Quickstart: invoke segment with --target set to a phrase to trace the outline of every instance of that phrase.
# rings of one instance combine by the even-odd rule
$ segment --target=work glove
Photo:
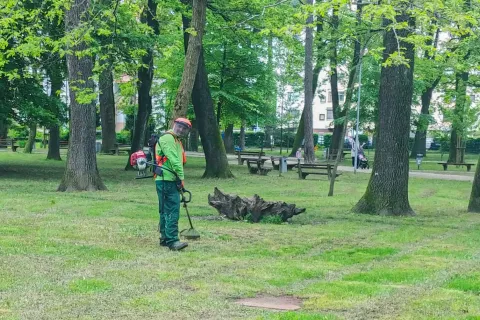
[[[179,192],[183,192],[185,190],[184,187],[184,181],[179,179],[177,179],[176,183],[177,189]]]

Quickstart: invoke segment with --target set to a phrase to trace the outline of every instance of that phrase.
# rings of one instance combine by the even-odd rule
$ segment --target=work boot
[[[189,243],[183,242],[178,241],[169,246],[169,249],[173,251],[179,251],[187,247]]]
[[[163,240],[165,239],[160,238],[160,243],[159,241],[160,246],[164,247],[168,247],[167,242],[166,244],[166,240]]]

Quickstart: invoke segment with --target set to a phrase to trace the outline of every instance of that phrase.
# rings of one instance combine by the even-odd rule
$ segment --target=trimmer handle
[[[180,193],[181,193],[181,198],[182,196],[181,201],[183,203],[187,203],[191,202],[192,195],[191,192],[183,188]],[[188,198],[184,195],[187,194],[188,196]]]

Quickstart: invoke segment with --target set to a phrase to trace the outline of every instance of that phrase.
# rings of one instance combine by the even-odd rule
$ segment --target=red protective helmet
[[[173,122],[178,123],[180,123],[185,125],[189,127],[190,129],[192,128],[192,124],[191,123],[188,119],[184,118],[178,118]]]

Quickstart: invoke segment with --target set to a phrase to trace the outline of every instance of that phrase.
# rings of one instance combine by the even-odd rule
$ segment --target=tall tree
[[[184,67],[182,78],[177,94],[174,106],[173,115],[173,120],[179,117],[186,117],[187,111],[193,88],[198,67],[199,56],[202,49],[202,42],[206,16],[206,4],[207,0],[193,0],[193,4],[192,7],[193,11],[190,28],[186,31],[190,33],[188,43],[188,47],[186,51]]]
[[[410,207],[408,196],[408,178],[409,173],[408,146],[410,126],[410,119],[413,89],[414,47],[412,43],[404,40],[412,33],[414,26],[414,20],[407,12],[409,3],[402,3],[396,12],[395,23],[384,18],[383,25],[387,29],[384,35],[383,46],[384,46],[380,88],[380,101],[377,146],[374,161],[375,165],[368,185],[364,195],[352,210],[358,213],[364,213],[384,215],[413,215],[414,211]],[[396,25],[406,24],[410,27],[397,29]],[[394,57],[400,60],[391,59]]]
[[[475,174],[471,192],[468,208],[468,212],[480,213],[480,156],[479,159],[477,163],[477,168]]]
[[[62,71],[64,68],[65,59],[59,59],[60,65],[56,64],[56,68],[47,68],[47,74],[50,80],[51,87],[50,90],[50,96],[55,98],[59,104],[61,103],[60,98],[60,91],[63,86],[63,76]],[[49,133],[48,148],[47,159],[56,160],[61,160],[60,151],[60,117],[58,117],[57,123],[52,124],[49,128]]]
[[[313,79],[313,28],[310,26],[313,22],[313,16],[311,13],[307,20],[307,25],[305,31],[305,66],[304,71],[305,75],[304,82],[304,129],[305,133],[304,144],[304,158],[306,163],[313,163],[315,159],[313,137],[313,114],[312,110],[313,98],[313,89],[312,85]],[[313,5],[314,1],[312,0],[308,0],[306,4]]]
[[[152,112],[152,99],[150,91],[152,86],[154,71],[154,57],[153,48],[151,47],[146,50],[146,54],[141,58],[142,64],[138,70],[138,81],[137,85],[138,95],[138,109],[135,122],[130,153],[136,152],[144,147],[148,120]],[[141,15],[141,22],[145,24],[152,29],[154,35],[160,35],[160,29],[159,24],[156,18],[157,12],[157,2],[154,0],[148,0],[147,5],[144,9]],[[131,168],[130,162],[128,159],[125,170],[127,170]]]
[[[202,45],[198,63],[198,68],[194,84],[192,95],[192,101],[194,108],[195,115],[206,161],[206,168],[202,178],[232,178],[233,176],[230,170],[226,153],[216,119],[214,108],[214,103],[211,94],[208,82],[208,74],[206,68]],[[189,35],[186,31],[190,23],[189,19],[183,14],[182,19],[184,31],[184,40],[185,52],[187,51],[189,42]]]
[[[416,128],[415,138],[410,157],[415,158],[419,154],[426,156],[426,142],[428,126],[430,122],[428,118],[430,111],[430,106],[434,91],[440,82],[441,78],[442,70],[439,71],[434,65],[432,70],[428,70],[434,72],[432,76],[430,71],[430,73],[425,72],[422,76],[429,74],[431,79],[425,79],[426,85],[421,94],[421,110],[419,119],[415,122]],[[433,46],[433,50],[425,50],[424,57],[425,62],[430,62],[426,64],[431,68],[435,58],[435,54],[438,44],[440,34],[440,30],[438,27],[435,32],[434,41],[430,40],[427,42],[427,46]]]
[[[68,77],[70,85],[70,137],[66,171],[57,191],[84,191],[107,190],[98,172],[96,157],[95,138],[96,107],[95,102],[95,85],[92,78],[93,72],[93,65],[92,58],[84,53],[89,49],[85,40],[80,38],[73,42],[75,44],[67,56]],[[74,0],[65,16],[65,25],[67,34],[78,35],[78,30],[88,24],[90,0]]]

